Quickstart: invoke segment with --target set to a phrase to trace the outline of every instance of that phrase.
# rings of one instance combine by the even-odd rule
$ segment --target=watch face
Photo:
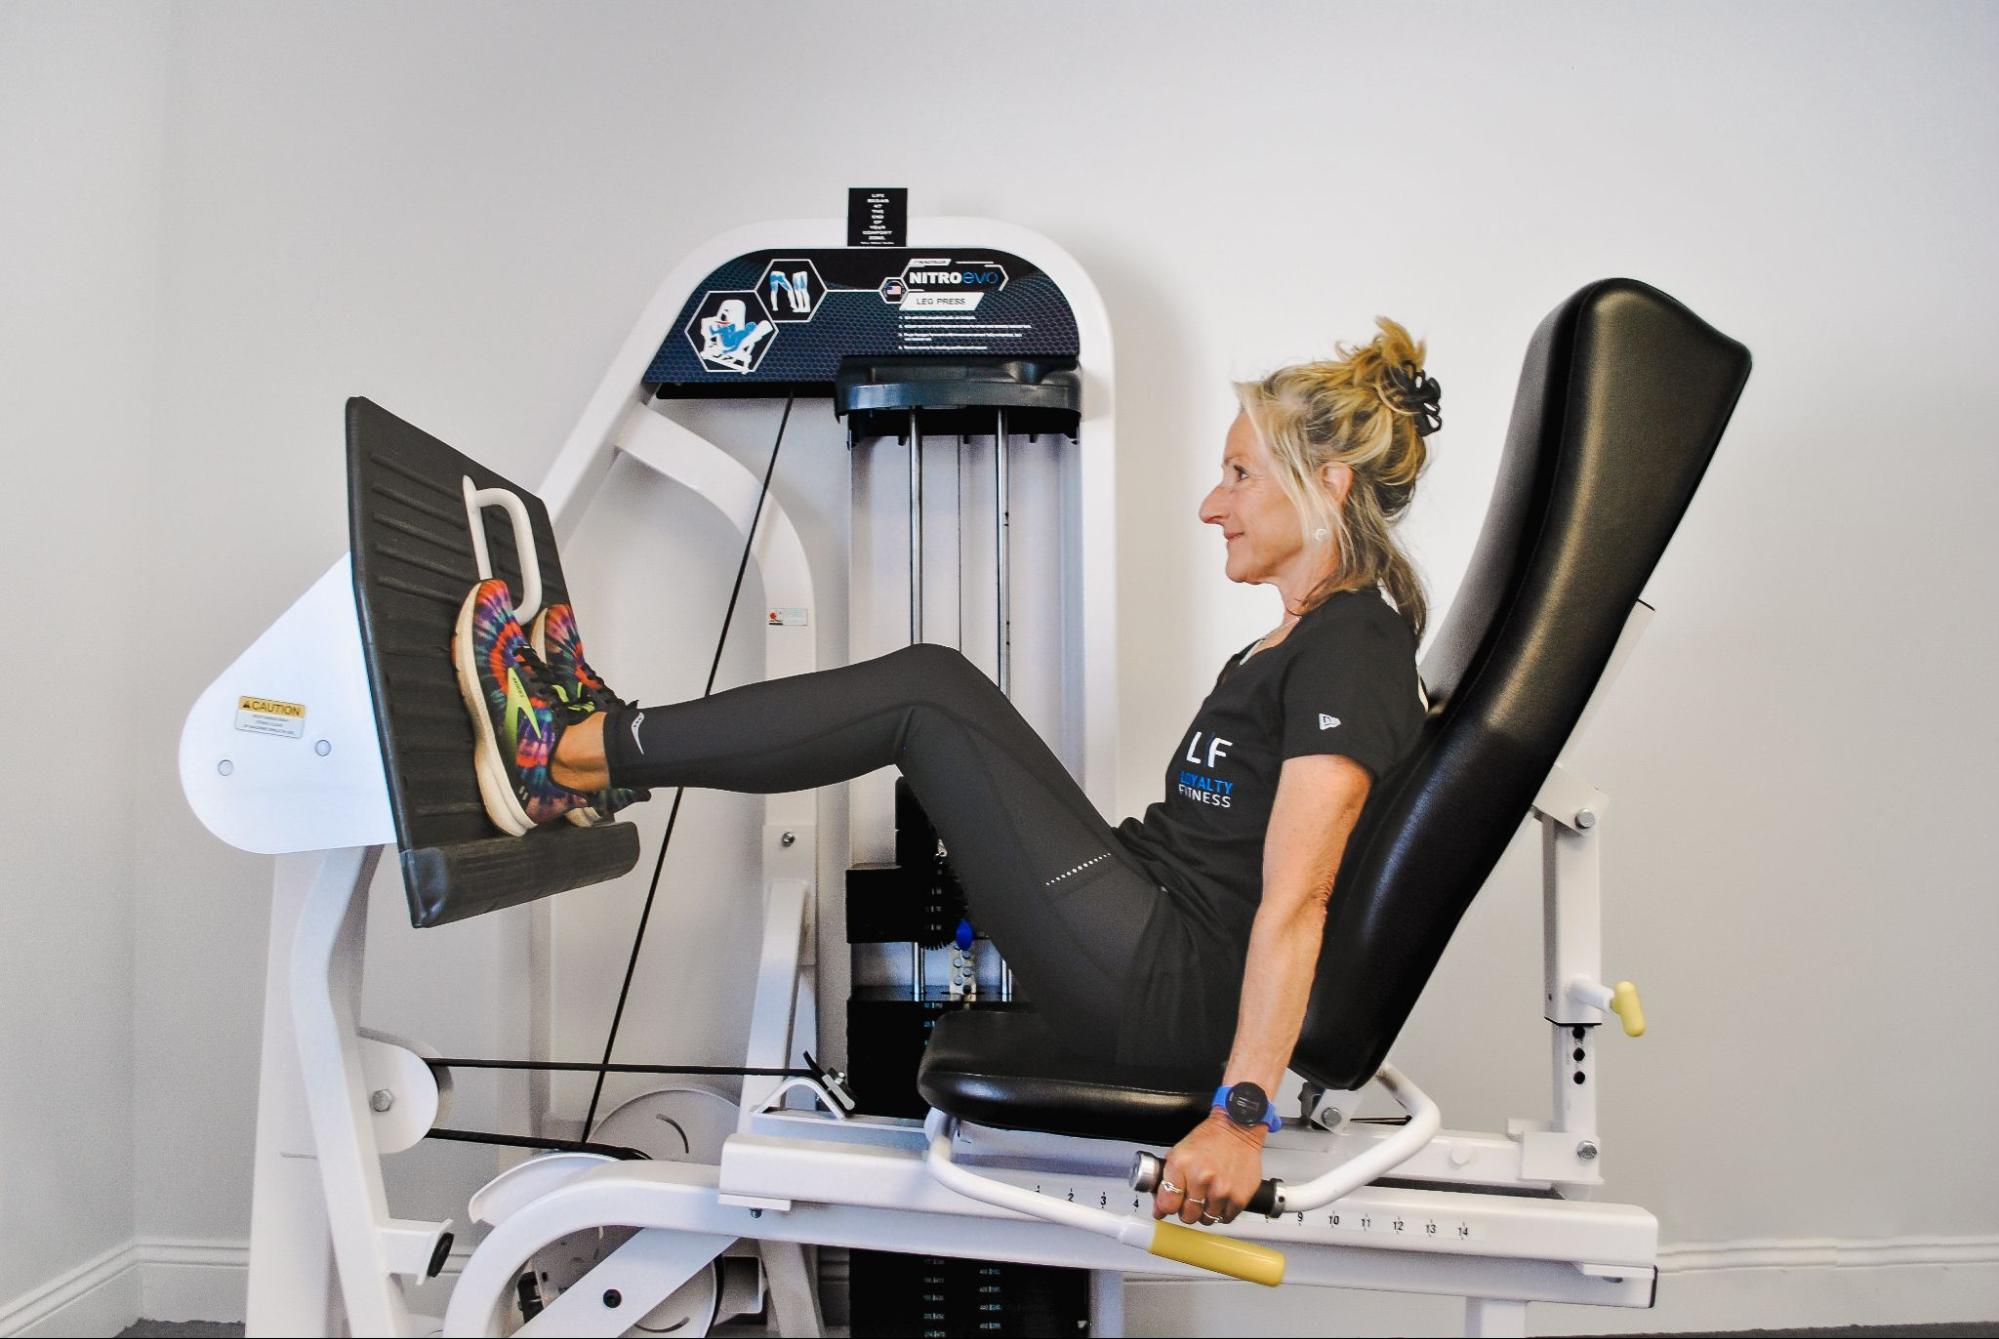
[[[1227,1102],[1226,1110],[1232,1121],[1240,1125],[1248,1126],[1262,1123],[1267,1100],[1261,1088],[1253,1083],[1243,1082],[1233,1086]]]

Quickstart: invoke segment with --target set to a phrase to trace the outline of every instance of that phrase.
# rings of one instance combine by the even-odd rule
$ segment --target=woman
[[[1263,1136],[1278,1123],[1270,1104],[1302,1026],[1335,873],[1372,785],[1412,747],[1424,714],[1414,659],[1427,608],[1418,577],[1391,534],[1424,467],[1441,388],[1421,370],[1424,347],[1384,317],[1371,344],[1236,386],[1241,409],[1226,435],[1221,480],[1200,504],[1199,519],[1222,530],[1231,581],[1276,586],[1284,605],[1279,625],[1229,661],[1174,749],[1162,801],[1112,831],[1056,757],[985,676],[953,649],[924,643],[860,664],[733,689],[698,701],[641,709],[616,699],[588,666],[567,605],[545,611],[529,636],[515,623],[504,582],[481,582],[462,607],[453,653],[475,730],[481,791],[494,822],[516,835],[561,817],[588,823],[662,785],[767,793],[830,785],[893,764],[900,768],[949,850],[976,922],[1004,954],[1021,989],[1063,1043],[1105,1062],[1217,1074],[1224,1084],[1207,1119],[1172,1149],[1153,1211],[1189,1222],[1230,1222],[1258,1187]]]

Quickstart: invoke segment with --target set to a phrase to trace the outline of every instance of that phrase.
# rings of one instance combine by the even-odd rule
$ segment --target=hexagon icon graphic
[[[706,294],[684,331],[705,369],[746,374],[756,369],[780,332],[756,291],[716,290]]]
[[[776,258],[769,263],[758,282],[758,290],[772,319],[781,323],[800,323],[811,320],[826,292],[824,283],[811,260]]]
[[[892,305],[900,304],[907,292],[907,285],[900,277],[892,276],[883,280],[878,288],[879,294],[884,301]]]

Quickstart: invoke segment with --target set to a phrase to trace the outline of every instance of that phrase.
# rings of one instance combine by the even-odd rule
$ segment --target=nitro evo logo
[[[1005,287],[1007,280],[1006,270],[998,263],[985,261],[959,261],[948,258],[919,258],[909,262],[901,276],[910,289],[931,290],[950,288],[971,288],[998,291]]]

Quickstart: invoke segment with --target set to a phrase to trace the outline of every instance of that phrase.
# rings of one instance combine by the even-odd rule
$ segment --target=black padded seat
[[[933,1029],[916,1081],[921,1096],[932,1107],[965,1120],[994,1127],[1164,1145],[1174,1144],[1204,1118],[1220,1076],[1215,1073],[1122,1068],[1079,1057],[1059,1047],[1030,1010],[962,1010],[941,1016]]]

